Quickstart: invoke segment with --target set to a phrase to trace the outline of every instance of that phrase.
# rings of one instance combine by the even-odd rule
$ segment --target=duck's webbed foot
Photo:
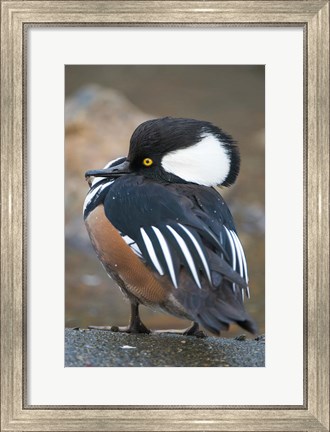
[[[193,322],[191,326],[183,331],[183,335],[190,336],[194,336],[199,338],[203,338],[207,336],[206,335],[201,329],[200,331],[199,325],[197,322]]]
[[[129,325],[121,327],[113,325],[114,326],[88,326],[89,329],[108,331],[116,332],[120,332],[132,334],[149,334],[150,330],[143,324],[139,316],[138,303],[131,303],[131,313]]]
[[[88,329],[98,330],[107,331],[117,332],[133,334],[148,334],[152,332],[149,329],[145,327],[143,323],[141,321],[141,325],[133,326],[130,325],[126,326],[118,326],[114,325],[110,326],[88,326]]]
[[[122,332],[132,334],[148,334],[152,332],[141,322],[143,321],[137,321],[133,323],[131,323],[127,326],[120,327],[116,326],[111,326],[110,330],[114,332]]]
[[[151,332],[154,333],[158,333],[156,334],[163,333],[168,333],[181,335],[186,336],[194,336],[199,338],[203,338],[207,336],[206,335],[203,331],[199,329],[199,325],[197,322],[193,322],[191,326],[189,328],[182,330],[175,330],[169,329],[171,330],[158,330]]]

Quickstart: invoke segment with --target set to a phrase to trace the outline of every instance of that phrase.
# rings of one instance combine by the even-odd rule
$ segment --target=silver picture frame
[[[235,431],[329,431],[329,2],[321,0],[265,1],[143,1],[87,1],[83,0],[19,1],[1,0],[1,329],[1,431]],[[26,57],[27,29],[33,26],[69,26],[177,26],[281,27],[292,26],[304,28],[304,299],[304,402],[302,406],[241,406],[209,407],[163,406],[159,407],[29,406],[26,401],[26,303],[27,277],[26,273],[27,247],[27,154]]]

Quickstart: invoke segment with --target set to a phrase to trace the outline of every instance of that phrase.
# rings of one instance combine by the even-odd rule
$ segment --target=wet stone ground
[[[265,367],[265,341],[263,335],[254,339],[248,339],[243,335],[233,339],[211,337],[199,338],[167,333],[147,335],[133,335],[108,331],[84,329],[65,329],[65,367],[136,367],[140,366],[149,367]]]

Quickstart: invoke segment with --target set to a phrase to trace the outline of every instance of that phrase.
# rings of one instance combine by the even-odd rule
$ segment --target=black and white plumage
[[[163,118],[145,122],[136,129],[132,136],[128,156],[111,161],[103,170],[88,171],[86,177],[95,176],[85,201],[84,214],[86,225],[95,249],[109,274],[114,278],[131,301],[133,315],[128,331],[145,329],[139,318],[137,308],[139,303],[168,312],[177,316],[190,319],[216,334],[225,329],[234,321],[251,332],[256,332],[255,324],[245,311],[243,304],[245,294],[249,297],[247,264],[243,249],[237,234],[231,214],[223,198],[212,186],[219,185],[228,186],[234,182],[238,174],[240,161],[237,147],[231,138],[211,123],[190,119]],[[113,227],[120,236],[122,244],[113,233],[115,245],[123,245],[127,247],[124,258],[120,253],[109,252],[111,241],[107,243],[100,226],[101,222],[110,233],[109,226]],[[140,273],[148,272],[148,280],[139,274],[130,274],[125,258],[130,255],[132,267],[136,267]]]

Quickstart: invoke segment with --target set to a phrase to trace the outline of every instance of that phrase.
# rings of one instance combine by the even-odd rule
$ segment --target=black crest
[[[140,166],[143,159],[152,155],[155,160],[159,160],[167,153],[177,150],[187,148],[201,141],[207,134],[211,134],[219,140],[227,152],[229,156],[231,164],[229,173],[226,179],[223,181],[222,186],[228,186],[234,183],[238,175],[240,166],[240,157],[238,148],[232,137],[210,122],[186,118],[179,118],[165,117],[147,121],[139,125],[135,130],[131,138],[128,158],[133,169]]]

